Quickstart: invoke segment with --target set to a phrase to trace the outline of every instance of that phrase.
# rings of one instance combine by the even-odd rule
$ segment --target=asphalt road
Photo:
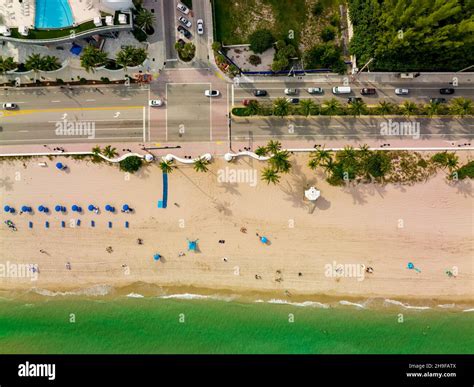
[[[411,83],[404,82],[387,84],[377,84],[365,83],[349,84],[352,90],[350,94],[333,95],[332,91],[332,87],[337,86],[343,86],[342,82],[338,83],[295,82],[289,83],[282,81],[276,81],[274,82],[240,83],[233,88],[233,105],[240,105],[244,99],[257,99],[260,101],[270,101],[277,98],[287,97],[284,92],[284,88],[296,88],[299,92],[296,97],[302,99],[312,99],[319,103],[332,98],[336,98],[342,102],[346,102],[348,97],[361,97],[369,105],[377,104],[382,101],[384,101],[400,104],[406,100],[410,100],[417,103],[428,103],[430,98],[435,97],[442,97],[448,100],[459,96],[474,99],[474,86],[468,86],[456,87],[454,95],[442,95],[438,92],[440,88],[453,87],[445,83],[437,83],[418,85],[415,89]],[[360,95],[360,89],[365,87],[370,88],[376,88],[377,92],[375,95],[367,96]],[[324,91],[324,95],[312,95],[307,92],[308,87],[321,87]],[[255,97],[252,92],[256,89],[262,89],[267,90],[269,96],[263,97]],[[398,96],[394,93],[395,88],[405,88],[409,89],[409,95],[403,96]]]
[[[34,89],[12,89],[0,92],[0,101],[16,102],[20,108],[15,111],[0,111],[1,121],[0,141],[2,145],[27,143],[39,143],[104,142],[108,141],[135,142],[141,142],[148,137],[148,90],[139,88],[134,85],[129,87],[123,86],[93,88],[89,87],[68,89],[50,88]]]
[[[166,61],[173,60],[177,60],[177,54],[174,46],[177,39],[176,37],[177,33],[176,26],[176,13],[178,12],[176,8],[176,0],[163,0],[163,21],[165,33],[165,48],[166,52],[165,59]]]
[[[395,118],[373,117],[332,117],[321,116],[306,118],[253,117],[245,118],[234,118],[232,122],[232,139],[236,141],[258,140],[263,141],[269,138],[276,138],[288,140],[305,140],[326,141],[346,139],[363,141],[370,139],[388,140],[392,138],[420,139],[421,141],[431,139],[450,141],[474,137],[474,118],[429,118],[399,117]],[[394,131],[390,132],[381,130],[395,123],[414,124],[410,130],[406,130],[403,136],[393,135]]]

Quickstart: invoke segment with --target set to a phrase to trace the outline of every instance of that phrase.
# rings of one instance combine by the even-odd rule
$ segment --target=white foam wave
[[[345,300],[341,300],[340,302],[339,300],[339,304],[347,306],[353,306],[364,309],[365,307],[364,305],[347,301]]]
[[[144,298],[144,296],[140,294],[136,293],[133,293],[133,292],[129,294],[125,297],[134,298]]]
[[[469,308],[471,309],[466,309],[461,312],[474,312],[474,308]]]
[[[194,300],[211,299],[215,300],[226,301],[231,301],[235,299],[235,297],[233,297],[229,296],[229,297],[214,295],[204,295],[198,294],[184,293],[182,294],[176,294],[160,296],[157,298],[166,299],[173,299]]]
[[[44,296],[50,297],[63,296],[74,296],[78,295],[85,296],[104,296],[110,293],[112,289],[112,287],[108,285],[96,285],[89,288],[76,290],[74,291],[57,292],[39,288],[33,288],[32,291],[37,294]]]
[[[295,306],[300,307],[315,307],[322,308],[326,309],[329,308],[329,305],[318,302],[312,301],[296,302],[292,302],[284,300],[278,299],[272,299],[268,301],[267,302],[267,303],[274,304],[282,304]],[[266,302],[262,300],[261,300],[257,300],[254,302]]]
[[[412,306],[408,304],[406,304],[396,300],[386,299],[385,298],[384,303],[392,304],[395,305],[400,306],[406,309],[411,309],[424,310],[431,309],[431,307],[427,306]]]
[[[449,308],[454,308],[455,306],[455,304],[453,303],[451,304],[444,304],[436,305],[440,308],[446,309]]]

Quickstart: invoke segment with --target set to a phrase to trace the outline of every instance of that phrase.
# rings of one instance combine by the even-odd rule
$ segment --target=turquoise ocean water
[[[383,304],[363,309],[350,304],[322,308],[316,303],[293,305],[263,302],[226,301],[212,298],[184,299],[149,297],[138,298],[121,295],[108,297],[68,296],[5,297],[0,299],[0,353],[40,353],[92,354],[105,353],[213,354],[375,354],[474,353],[474,313],[451,309],[433,308],[426,310],[413,310],[394,305]]]

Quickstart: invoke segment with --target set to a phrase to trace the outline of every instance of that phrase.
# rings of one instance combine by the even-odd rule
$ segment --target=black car
[[[363,88],[363,90],[362,88],[360,92],[361,94],[362,95],[372,95],[376,94],[376,89],[374,88]]]
[[[287,98],[287,101],[292,104],[298,104],[300,102],[299,98]]]
[[[267,95],[267,91],[265,90],[259,89],[257,89],[253,91],[254,96],[265,96]]]
[[[362,98],[358,97],[350,97],[347,99],[347,103],[351,104],[352,103],[358,101],[362,101]]]
[[[444,95],[448,95],[456,93],[454,92],[456,91],[452,88],[442,88],[439,90],[440,94]]]
[[[192,35],[187,29],[182,26],[178,26],[177,28],[178,32],[185,36],[188,39],[190,39]]]
[[[445,98],[431,98],[430,101],[430,103],[445,103],[447,102]]]

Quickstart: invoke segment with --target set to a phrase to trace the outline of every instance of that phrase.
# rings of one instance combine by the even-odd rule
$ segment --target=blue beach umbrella
[[[25,206],[22,206],[21,209],[22,212],[29,212],[28,209],[29,211],[29,207]]]
[[[42,207],[44,208],[43,211],[44,213],[48,213],[49,211],[50,210],[46,207]]]
[[[58,212],[62,212],[62,207],[60,205],[56,205],[55,207],[55,211]]]
[[[188,239],[188,251],[195,251],[196,253],[197,248],[197,244],[198,240],[190,241]]]
[[[77,205],[73,205],[72,207],[72,211],[77,212],[78,212],[79,208]]]
[[[124,212],[125,211],[128,211],[130,208],[128,204],[124,204],[122,208]]]
[[[262,236],[261,238],[260,236],[260,241],[265,244],[269,243],[268,242],[268,239],[266,237]]]
[[[56,163],[56,165],[57,169],[61,170],[65,167],[64,166],[61,162],[60,162]]]
[[[41,204],[38,208],[39,213],[40,212],[44,212],[45,211],[45,207],[42,205]]]
[[[95,206],[91,204],[88,206],[88,210],[90,211],[94,211],[95,210]]]
[[[159,261],[161,259],[161,255],[159,254],[155,254],[154,256],[154,260],[157,261]]]
[[[4,211],[6,212],[10,212],[11,207],[7,205],[4,206]]]
[[[8,211],[12,214],[15,213],[15,209],[12,207],[10,207],[10,211]]]
[[[105,207],[106,211],[111,211],[112,208],[108,203]]]
[[[61,208],[61,212],[66,212],[66,207],[62,206]]]

